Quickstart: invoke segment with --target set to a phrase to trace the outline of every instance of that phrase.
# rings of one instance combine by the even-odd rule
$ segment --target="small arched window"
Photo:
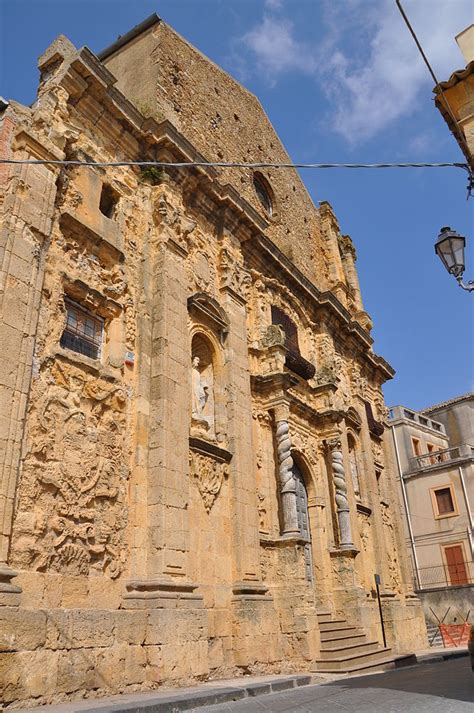
[[[253,178],[254,188],[260,202],[268,216],[272,217],[274,213],[274,205],[272,197],[272,191],[268,182],[261,173],[255,173]]]

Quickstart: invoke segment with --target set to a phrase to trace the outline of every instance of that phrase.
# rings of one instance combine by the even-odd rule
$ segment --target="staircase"
[[[317,614],[320,632],[321,641],[320,658],[314,661],[315,666],[313,670],[319,673],[354,673],[385,669],[412,662],[410,656],[393,656],[389,647],[381,647],[377,641],[369,641],[362,629],[349,625],[346,619],[333,619],[330,611],[319,611]]]

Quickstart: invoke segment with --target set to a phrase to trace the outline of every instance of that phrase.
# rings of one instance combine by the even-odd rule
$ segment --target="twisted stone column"
[[[335,493],[336,508],[339,530],[339,544],[341,549],[353,549],[354,545],[352,541],[349,504],[347,496],[347,490],[343,460],[343,456],[341,442],[337,437],[327,442],[331,457],[331,463]]]
[[[299,535],[299,530],[296,503],[296,482],[292,471],[293,465],[293,460],[291,456],[291,440],[289,434],[289,428],[287,420],[281,420],[276,422],[276,434],[281,497],[283,517],[283,535]]]

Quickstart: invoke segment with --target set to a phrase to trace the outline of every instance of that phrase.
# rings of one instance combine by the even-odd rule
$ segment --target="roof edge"
[[[440,410],[445,408],[449,406],[466,400],[470,400],[474,398],[474,392],[469,392],[449,400],[427,407],[419,412],[423,414],[429,413],[436,410]]]
[[[118,37],[118,39],[113,43],[96,55],[100,61],[104,61],[106,59],[116,51],[127,44],[133,39],[154,25],[163,21],[161,19],[155,12],[140,23],[135,26],[124,35]]]

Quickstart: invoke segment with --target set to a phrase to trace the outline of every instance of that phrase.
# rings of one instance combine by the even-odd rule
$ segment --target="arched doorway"
[[[298,523],[301,536],[306,540],[304,547],[305,576],[307,581],[312,582],[313,578],[312,553],[311,548],[311,535],[308,508],[308,497],[303,475],[295,460],[292,471],[296,482],[296,503]]]

